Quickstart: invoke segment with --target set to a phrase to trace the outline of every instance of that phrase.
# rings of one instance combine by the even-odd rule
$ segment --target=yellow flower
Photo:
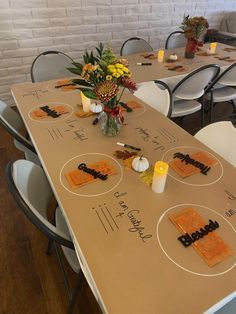
[[[110,81],[111,79],[112,81],[112,75],[107,75],[106,78],[106,80]]]
[[[125,74],[124,73],[121,69],[117,69],[117,71],[115,71],[121,75]]]
[[[118,78],[120,77],[120,74],[117,72],[116,72],[112,74],[113,77]]]
[[[108,69],[110,73],[115,73],[116,71],[116,69],[114,68],[110,68]]]
[[[129,73],[129,69],[128,68],[124,66],[123,69],[122,69],[124,73]]]
[[[123,67],[124,66],[120,63],[116,63],[115,66],[117,69],[122,69]]]
[[[92,71],[96,71],[98,69],[99,65],[92,65]]]
[[[113,65],[109,65],[107,66],[108,70],[113,69],[115,69],[115,66]]]

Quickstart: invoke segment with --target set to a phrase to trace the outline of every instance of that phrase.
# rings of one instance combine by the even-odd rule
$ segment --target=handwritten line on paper
[[[105,226],[98,212],[97,211],[96,209],[95,211],[97,216],[99,220],[107,234],[108,234],[108,231]]]
[[[57,127],[56,129],[59,135],[63,138],[63,136],[61,132]]]
[[[52,131],[57,139],[59,139],[57,132],[56,133],[55,129],[52,129]]]
[[[48,132],[53,140],[55,140],[53,135],[50,129],[48,129]]]
[[[117,229],[119,229],[118,225],[117,224],[114,219],[114,218],[107,207],[108,206],[105,206],[106,209],[111,218]],[[105,205],[107,204],[103,204]]]
[[[161,128],[163,129],[163,133],[164,132],[170,136],[170,138],[174,139],[175,141],[176,139],[176,137],[171,134],[166,128]]]
[[[21,96],[24,96],[22,97],[32,96],[37,98],[38,99],[39,99],[44,96],[45,93],[48,93],[48,91],[47,89],[45,90],[38,89],[40,90],[35,90],[27,92]]]
[[[114,230],[109,220],[104,212],[103,208],[100,208],[102,213],[106,220],[112,231],[114,231]]]
[[[60,128],[49,128],[47,129],[50,135],[53,140],[59,140],[63,138],[63,136],[60,130],[58,129]]]
[[[164,139],[170,143],[173,143],[178,141],[178,139],[173,135],[165,128],[160,128],[159,127],[158,132]]]

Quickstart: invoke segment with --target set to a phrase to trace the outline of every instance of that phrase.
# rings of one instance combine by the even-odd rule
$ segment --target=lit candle
[[[164,190],[166,180],[169,166],[166,162],[158,161],[155,163],[153,179],[152,184],[152,190],[157,193],[162,193]]]
[[[158,53],[157,57],[158,61],[159,62],[163,62],[164,58],[164,50],[159,50]]]
[[[84,113],[85,112],[90,112],[90,110],[91,100],[88,98],[81,92],[81,99]]]
[[[213,53],[211,54],[215,53],[217,45],[217,42],[214,42],[210,43],[210,53]]]

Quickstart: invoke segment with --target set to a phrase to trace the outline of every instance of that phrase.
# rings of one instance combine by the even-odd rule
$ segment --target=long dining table
[[[74,244],[94,292],[104,312],[112,314],[177,314],[197,314],[202,313],[224,298],[235,293],[236,287],[235,267],[236,263],[235,251],[236,247],[235,235],[236,221],[236,169],[230,164],[160,113],[128,93],[124,95],[122,101],[136,103],[132,112],[124,112],[125,123],[117,137],[108,137],[102,134],[99,123],[93,126],[94,115],[84,114],[81,106],[80,93],[76,90],[64,90],[57,88],[58,80],[37,83],[28,83],[16,84],[11,89],[17,106],[69,227]],[[159,160],[171,163],[176,153],[190,154],[204,152],[216,161],[206,176],[199,172],[184,179],[170,167],[164,192],[160,194],[153,192],[148,180],[148,175],[144,178],[130,167],[129,163],[118,156],[131,155],[134,150],[118,146],[117,142],[125,143],[141,149],[137,156],[145,156],[152,166]],[[191,245],[186,248],[177,240],[181,233],[169,218],[177,213],[190,208],[194,209],[206,222],[210,220],[218,223],[219,227],[213,233],[220,237],[232,250],[232,254],[215,265],[210,267]],[[88,166],[105,160],[113,170],[106,180],[93,180],[89,183],[79,186],[72,186],[67,176],[82,164]],[[39,115],[40,107],[46,107],[54,110],[58,105],[62,113],[56,117],[49,115]]]
[[[163,62],[158,62],[157,56],[157,52],[139,53],[130,55],[125,57],[129,62],[129,66],[131,71],[133,75],[133,78],[136,83],[141,83],[154,80],[163,80],[171,86],[176,84],[176,82],[189,73],[199,68],[208,64],[218,64],[221,68],[223,70],[236,61],[236,51],[235,47],[220,43],[217,43],[217,46],[215,54],[208,54],[209,44],[204,44],[196,53],[194,59],[185,59],[184,54],[185,49],[184,47],[169,49],[164,51],[164,57]],[[171,54],[176,54],[178,59],[173,62],[167,62]],[[150,65],[139,65],[143,63],[147,63]],[[176,66],[180,66],[174,70],[172,69]]]

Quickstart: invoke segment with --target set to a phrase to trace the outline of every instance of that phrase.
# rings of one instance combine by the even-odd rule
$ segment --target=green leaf
[[[94,93],[95,92],[89,89],[83,88],[79,88],[83,93],[85,96],[91,99],[96,99],[96,94]]]
[[[81,75],[82,72],[81,69],[75,68],[67,68],[68,70],[74,74],[79,75]]]
[[[92,88],[92,85],[86,81],[82,79],[72,79],[72,82],[79,85],[86,86],[91,86]]]
[[[82,64],[77,62],[73,62],[72,64],[77,68],[82,69],[83,67],[83,65]]]

